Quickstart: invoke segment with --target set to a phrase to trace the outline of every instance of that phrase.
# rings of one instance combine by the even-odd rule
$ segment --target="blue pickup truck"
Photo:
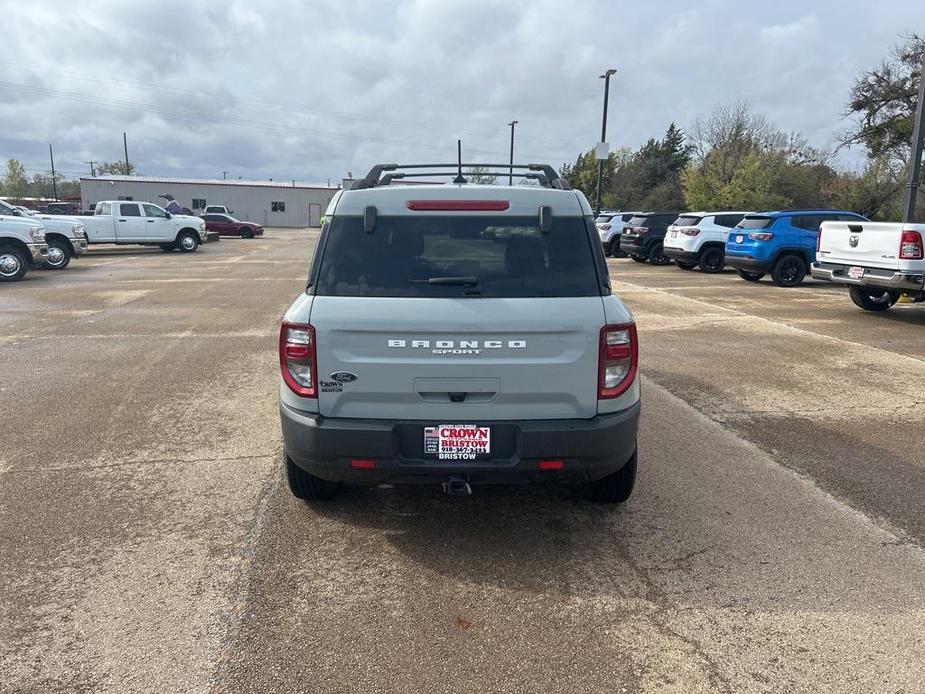
[[[800,286],[815,258],[820,224],[824,221],[869,221],[864,217],[853,212],[843,210],[807,209],[761,212],[748,215],[729,233],[725,248],[725,263],[736,270],[741,278],[750,281],[757,281],[769,273],[776,286],[789,287]]]

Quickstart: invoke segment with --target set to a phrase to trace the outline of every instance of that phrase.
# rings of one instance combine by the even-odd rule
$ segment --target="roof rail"
[[[470,170],[470,175],[488,176],[499,176],[508,175],[514,170],[519,170],[518,177],[535,180],[543,187],[565,190],[571,189],[567,181],[559,176],[553,167],[547,164],[495,164],[473,163],[460,165],[456,163],[444,163],[440,164],[377,164],[372,167],[365,177],[354,182],[350,190],[356,190],[387,186],[393,181],[404,178],[407,174],[404,170],[409,169],[418,170],[421,175],[439,177],[458,177],[460,166]],[[479,168],[478,172],[471,172],[472,168]]]

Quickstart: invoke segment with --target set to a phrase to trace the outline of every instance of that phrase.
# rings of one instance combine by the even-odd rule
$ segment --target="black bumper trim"
[[[725,258],[725,264],[733,269],[742,270],[748,272],[767,273],[771,271],[771,264],[767,261],[750,258],[746,258],[739,256],[732,256],[726,253]]]
[[[640,402],[618,413],[599,415],[587,420],[523,420],[487,421],[483,423],[508,432],[513,437],[508,457],[467,462],[445,461],[403,455],[402,446],[408,452],[408,432],[420,432],[423,426],[438,423],[433,421],[405,420],[336,419],[294,410],[281,402],[280,407],[284,446],[287,456],[302,469],[323,479],[367,483],[396,482],[400,483],[439,482],[451,475],[461,475],[472,483],[518,483],[536,481],[592,481],[617,471],[629,461],[635,451],[640,407]],[[538,462],[545,459],[563,460],[565,464],[562,471],[540,471]],[[375,470],[355,469],[350,466],[351,459],[375,460]]]
[[[699,253],[671,247],[663,247],[664,255],[676,261],[695,263],[699,262]]]

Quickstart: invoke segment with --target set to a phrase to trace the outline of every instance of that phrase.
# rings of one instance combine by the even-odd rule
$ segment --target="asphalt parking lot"
[[[191,255],[136,248],[94,249],[62,273],[35,272],[0,291],[0,692],[458,692],[791,692],[921,692],[925,678],[925,339],[925,307],[899,305],[881,316],[856,310],[842,290],[811,282],[796,290],[746,283],[730,272],[713,276],[610,259],[616,289],[634,311],[640,328],[644,398],[638,490],[623,508],[595,506],[570,489],[493,487],[460,501],[428,488],[351,489],[332,502],[310,506],[291,498],[281,476],[276,343],[279,316],[304,284],[316,232],[271,230],[262,239],[226,239]]]

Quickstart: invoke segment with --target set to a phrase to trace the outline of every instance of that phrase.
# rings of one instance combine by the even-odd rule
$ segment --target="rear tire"
[[[655,243],[652,247],[649,253],[648,260],[652,265],[659,266],[663,266],[669,264],[672,260],[664,254],[663,244],[659,243]]]
[[[49,249],[49,253],[46,263],[46,267],[51,270],[61,270],[67,267],[71,259],[71,249],[69,244],[65,241],[58,239],[52,239],[47,242]]]
[[[643,263],[647,262],[647,258],[642,257],[637,255],[630,255],[631,259],[639,263]]]
[[[854,286],[849,286],[849,292],[850,298],[856,306],[868,311],[882,312],[890,308],[897,302],[900,297],[901,293],[897,291],[870,289]]]
[[[180,252],[189,253],[196,251],[199,245],[199,240],[193,232],[186,231],[181,233],[177,236],[176,245],[180,250]]]
[[[28,269],[28,261],[22,252],[15,247],[7,246],[0,246],[0,282],[15,282],[23,279]]]
[[[737,274],[743,279],[750,282],[757,282],[765,276],[765,273],[753,272],[738,269]]]
[[[628,500],[632,493],[635,483],[637,468],[637,451],[634,450],[630,460],[619,470],[599,480],[589,483],[587,487],[587,495],[593,501],[605,503],[622,503]]]
[[[785,254],[776,261],[771,273],[772,279],[775,285],[788,288],[800,285],[805,277],[807,268],[805,262],[801,256],[793,254]]]
[[[699,258],[699,263],[700,268],[704,273],[713,274],[722,272],[724,268],[724,251],[717,247],[709,247],[702,251]]]
[[[692,271],[697,265],[694,263],[682,261],[675,261],[676,266],[682,270],[688,271]]]
[[[248,239],[253,238],[254,234],[248,227],[243,227],[239,230],[239,234],[242,239]]]
[[[297,498],[310,501],[330,499],[335,495],[339,487],[338,483],[319,478],[299,468],[288,456],[284,454],[287,480],[290,491]]]

